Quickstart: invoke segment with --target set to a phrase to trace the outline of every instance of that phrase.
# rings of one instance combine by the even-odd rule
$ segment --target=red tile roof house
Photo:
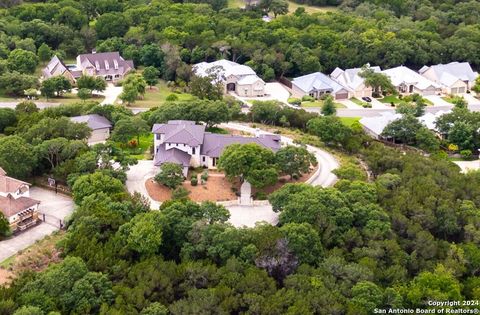
[[[154,166],[160,166],[164,163],[169,162],[177,163],[182,165],[184,176],[187,176],[189,167],[206,167],[210,169],[215,169],[219,158],[224,150],[228,145],[237,143],[241,144],[252,143],[256,143],[275,152],[281,147],[280,136],[276,135],[261,135],[252,137],[228,135],[205,132],[205,125],[196,125],[194,121],[176,120],[172,120],[165,124],[155,124],[151,130],[155,134],[154,141]]]
[[[41,202],[29,197],[29,190],[30,184],[11,177],[7,176],[5,171],[0,166],[0,211],[4,214],[8,221],[13,232],[27,229],[27,228],[35,225],[38,221],[38,206]]]
[[[122,56],[120,56],[119,52],[105,52],[101,53],[82,54],[76,57],[76,65],[74,66],[65,65],[57,56],[54,56],[49,63],[42,71],[43,78],[46,79],[58,75],[62,75],[70,79],[77,80],[81,75],[98,76],[103,77],[108,82],[117,81],[123,79],[126,74],[134,70],[134,65],[132,60],[124,60]]]

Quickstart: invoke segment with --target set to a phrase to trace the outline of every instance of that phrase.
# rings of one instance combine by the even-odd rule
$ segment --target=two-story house
[[[41,202],[30,197],[29,190],[30,184],[14,178],[7,176],[6,172],[0,167],[0,210],[8,220],[12,231],[23,230],[36,224],[38,220],[38,207]]]
[[[229,135],[209,133],[205,131],[205,125],[197,125],[194,121],[176,120],[172,120],[165,124],[155,124],[151,130],[155,134],[154,141],[154,166],[160,166],[167,162],[176,163],[182,165],[184,176],[187,176],[189,166],[196,167],[216,168],[218,160],[224,150],[228,145],[236,143],[244,144],[249,143],[256,143],[277,152],[281,145],[279,135],[259,135],[252,137]]]

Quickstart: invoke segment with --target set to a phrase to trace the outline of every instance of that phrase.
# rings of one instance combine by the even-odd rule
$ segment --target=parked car
[[[362,100],[370,103],[372,101],[370,97],[362,97]]]

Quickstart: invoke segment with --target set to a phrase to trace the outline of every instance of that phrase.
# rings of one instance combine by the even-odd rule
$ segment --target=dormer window
[[[100,70],[100,65],[98,61],[95,61],[95,66],[96,70]]]
[[[107,60],[104,61],[105,67],[106,68],[104,69],[109,70],[109,64]]]
[[[118,63],[116,59],[113,60],[114,65],[114,69],[117,70],[118,68]]]

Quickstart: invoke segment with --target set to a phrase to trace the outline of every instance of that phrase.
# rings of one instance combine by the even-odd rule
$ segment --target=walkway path
[[[138,164],[130,166],[129,170],[127,172],[127,176],[126,185],[127,189],[130,193],[139,192],[149,200],[151,205],[151,209],[158,209],[161,203],[154,200],[150,197],[147,191],[145,184],[146,180],[155,176],[157,168],[153,164],[153,160],[139,160]]]
[[[98,93],[105,96],[105,98],[101,103],[101,105],[112,104],[114,104],[117,99],[122,92],[122,90],[123,90],[121,86],[119,87],[115,86],[112,84],[108,84],[108,85],[104,92]]]

